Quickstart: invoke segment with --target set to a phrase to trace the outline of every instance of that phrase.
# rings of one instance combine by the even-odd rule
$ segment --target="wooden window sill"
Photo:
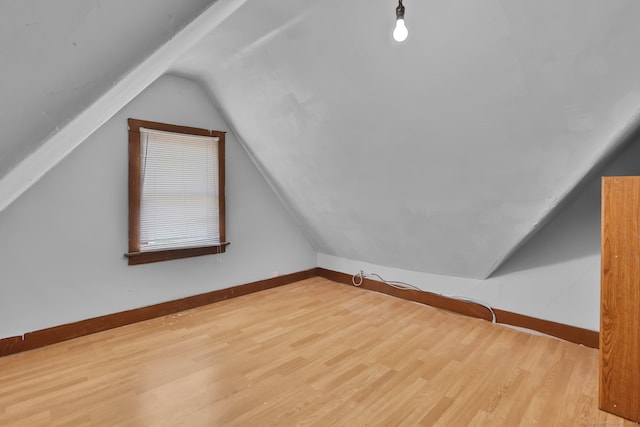
[[[224,253],[230,242],[225,242],[218,245],[199,247],[162,250],[145,252],[129,252],[124,254],[128,259],[128,265],[135,265],[172,260],[205,255]]]

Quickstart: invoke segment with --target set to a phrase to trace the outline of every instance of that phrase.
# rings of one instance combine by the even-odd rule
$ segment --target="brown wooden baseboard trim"
[[[324,277],[335,282],[353,286],[351,275],[322,268],[315,268],[305,271],[299,272],[197,295],[154,305],[107,315],[27,333],[23,336],[17,336],[0,339],[0,357],[36,348],[114,328],[171,314],[247,294],[292,283],[316,276]],[[599,348],[599,332],[558,323],[493,308],[498,323],[526,328],[593,348]],[[404,299],[490,321],[492,316],[487,309],[479,305],[438,295],[410,290],[400,290],[378,281],[365,279],[359,287]]]
[[[589,347],[598,349],[599,345],[599,332],[532,317],[494,308],[497,323],[526,328]],[[358,287],[374,291],[458,313],[491,321],[492,317],[487,309],[479,305],[455,299],[433,294],[411,290],[401,290],[388,285],[382,282],[368,279],[364,279],[363,283]],[[352,275],[322,268],[316,268],[317,275],[336,282],[353,286]]]
[[[458,313],[487,320],[492,320],[491,313],[484,307],[466,302],[433,294],[411,290],[401,290],[388,285],[379,281],[369,279],[365,279],[359,287],[365,289],[375,291],[407,300],[412,301]],[[336,282],[346,284],[353,286],[352,279],[352,275],[321,268],[316,269],[319,276],[323,277]]]
[[[27,333],[23,337],[17,336],[0,339],[0,357],[40,347],[118,327],[163,316],[251,293],[292,283],[316,276],[316,268],[309,270],[276,277],[268,279],[166,302],[140,308],[97,317],[72,323]]]
[[[599,332],[533,317],[498,309],[493,309],[498,323],[530,329],[578,344],[597,349],[599,348]]]

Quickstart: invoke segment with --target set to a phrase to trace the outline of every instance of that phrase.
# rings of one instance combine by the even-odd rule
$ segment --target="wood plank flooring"
[[[111,330],[0,359],[0,426],[303,426],[567,426],[632,425],[620,418],[597,410],[598,351],[552,338],[531,335],[513,329],[318,278],[314,278],[173,315]]]

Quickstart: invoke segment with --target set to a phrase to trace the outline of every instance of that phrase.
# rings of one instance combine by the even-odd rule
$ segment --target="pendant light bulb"
[[[408,36],[408,30],[404,22],[404,19],[397,19],[396,21],[396,25],[393,32],[393,38],[398,42],[403,42]]]
[[[408,35],[408,30],[405,24],[404,17],[405,8],[402,3],[402,0],[399,0],[399,3],[396,9],[396,24],[393,33],[393,38],[398,42],[402,42],[407,39]]]

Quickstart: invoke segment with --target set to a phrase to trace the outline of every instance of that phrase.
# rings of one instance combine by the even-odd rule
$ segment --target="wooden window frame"
[[[129,118],[128,121],[129,159],[129,251],[125,255],[128,259],[128,265],[136,265],[199,256],[203,255],[224,253],[229,242],[226,241],[226,235],[225,175],[225,132],[142,120]],[[219,190],[218,194],[219,210],[218,216],[219,224],[220,244],[188,248],[168,249],[144,252],[140,252],[140,224],[141,190],[140,127],[162,131],[218,138],[218,180]]]

